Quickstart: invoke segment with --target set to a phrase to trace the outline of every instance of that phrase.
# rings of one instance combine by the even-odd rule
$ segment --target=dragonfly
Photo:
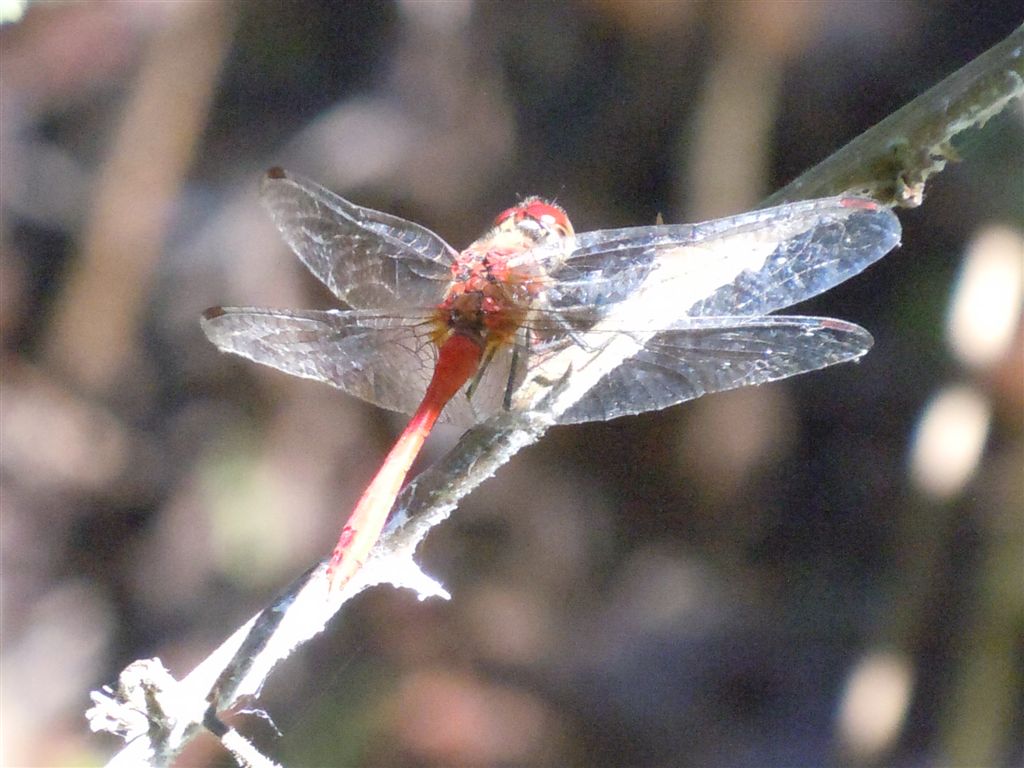
[[[218,306],[203,313],[202,328],[217,348],[293,375],[325,382],[363,400],[412,417],[346,521],[328,564],[330,590],[339,590],[362,566],[379,537],[413,462],[437,422],[468,428],[504,410],[550,407],[553,422],[571,425],[657,410],[710,393],[769,382],[862,357],[874,343],[869,332],[855,324],[830,318],[769,314],[812,297],[857,274],[899,244],[901,229],[895,214],[867,198],[848,196],[797,202],[697,224],[643,226],[576,233],[565,211],[554,203],[532,196],[500,213],[486,233],[460,252],[424,226],[350,202],[310,181],[274,167],[264,177],[260,194],[284,240],[309,270],[345,307],[320,311]],[[522,393],[549,390],[567,377],[591,377],[582,395],[561,406]],[[596,363],[613,348],[617,356],[612,366]]]

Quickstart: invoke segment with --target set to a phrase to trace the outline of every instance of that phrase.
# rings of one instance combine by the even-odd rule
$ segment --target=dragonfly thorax
[[[452,266],[452,282],[444,299],[438,308],[438,330],[435,340],[442,341],[451,333],[459,333],[476,339],[483,346],[492,346],[510,341],[525,319],[531,303],[539,291],[540,283],[536,275],[519,267],[510,269],[509,258],[524,251],[520,248],[489,248],[478,251],[475,244],[456,258]]]

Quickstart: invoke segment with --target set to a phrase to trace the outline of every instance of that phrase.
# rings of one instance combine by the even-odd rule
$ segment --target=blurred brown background
[[[335,391],[220,355],[202,338],[197,317],[210,304],[330,307],[330,297],[286,250],[256,199],[260,173],[278,163],[363,204],[421,222],[461,248],[521,194],[555,196],[580,230],[712,217],[745,209],[1013,31],[1022,18],[1012,2],[938,2],[318,2],[102,2],[33,4],[0,27],[0,327],[2,331],[2,758],[5,765],[97,765],[118,745],[85,729],[89,690],[112,681],[129,660],[157,655],[180,677],[289,581],[330,550],[339,527],[404,421]],[[422,548],[421,562],[452,591],[453,601],[419,603],[407,593],[378,588],[352,604],[326,633],[274,675],[261,700],[283,735],[250,715],[233,721],[286,765],[1019,765],[1024,755],[1024,359],[1020,307],[1024,129],[1020,101],[957,145],[965,160],[936,178],[921,209],[902,213],[905,244],[876,267],[798,311],[850,319],[872,330],[877,345],[864,362],[749,391],[728,393],[642,417],[554,430],[470,496]],[[232,765],[213,738],[198,738],[181,764]],[[453,446],[459,434],[443,428],[430,441],[421,467]]]

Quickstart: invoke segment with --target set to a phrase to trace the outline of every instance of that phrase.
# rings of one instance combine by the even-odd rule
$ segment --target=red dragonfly
[[[898,244],[901,226],[893,213],[864,198],[840,197],[793,203],[700,224],[647,226],[577,233],[559,206],[533,196],[502,212],[483,236],[460,253],[421,225],[353,204],[313,183],[275,168],[264,177],[262,196],[284,238],[306,266],[348,309],[303,311],[217,307],[204,313],[203,327],[209,339],[221,349],[297,376],[324,381],[378,406],[414,415],[345,524],[329,565],[332,589],[339,589],[361,566],[378,538],[413,461],[436,421],[468,427],[503,409],[534,407],[518,395],[529,387],[549,386],[560,377],[585,375],[589,363],[614,343],[625,350],[621,364],[602,372],[580,399],[552,415],[558,424],[602,420],[659,409],[709,393],[771,381],[861,357],[873,344],[870,334],[860,326],[828,318],[768,315],[830,288],[863,270]]]

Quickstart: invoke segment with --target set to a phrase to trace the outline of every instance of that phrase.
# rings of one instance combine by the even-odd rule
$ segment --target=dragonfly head
[[[535,245],[553,240],[564,239],[572,236],[574,232],[566,213],[561,207],[537,197],[529,197],[517,205],[507,209],[497,216],[494,225],[499,232],[517,232],[523,234]]]

